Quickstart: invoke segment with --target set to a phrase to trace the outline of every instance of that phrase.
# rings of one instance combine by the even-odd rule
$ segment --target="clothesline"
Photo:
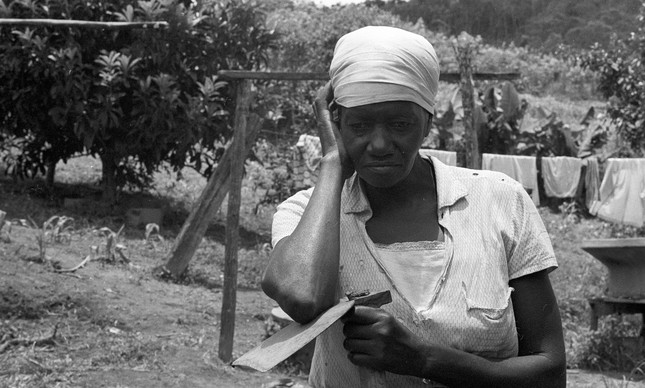
[[[563,198],[571,198],[576,197],[581,185],[585,192],[585,203],[589,213],[607,221],[639,227],[645,225],[645,158],[607,158],[604,173],[601,180],[598,158],[592,157],[583,159],[563,156],[538,158],[530,156],[482,154],[482,168],[505,173],[522,184],[529,191],[534,202],[539,206],[538,174],[542,179],[544,192],[548,197]]]
[[[502,172],[522,184],[536,205],[540,206],[540,193],[542,188],[545,195],[550,198],[575,198],[584,191],[584,203],[591,214],[608,221],[640,227],[645,223],[645,159],[630,159],[612,158],[605,160],[606,168],[602,178],[600,174],[599,162],[596,157],[579,158],[566,156],[544,157],[517,155],[507,155],[484,153],[482,157],[482,169]],[[306,181],[313,186],[317,177],[314,173],[322,156],[319,137],[310,135],[301,135],[295,147],[299,152],[308,169],[312,172],[312,177]],[[457,166],[457,152],[435,149],[423,148],[418,152],[423,156],[434,156],[446,165]]]

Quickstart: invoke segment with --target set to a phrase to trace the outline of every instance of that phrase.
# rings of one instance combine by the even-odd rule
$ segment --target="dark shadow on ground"
[[[171,199],[157,196],[142,192],[125,192],[120,195],[119,201],[115,204],[106,204],[101,201],[101,190],[95,185],[56,183],[53,188],[47,188],[42,179],[19,180],[15,181],[3,175],[0,179],[0,210],[7,211],[9,219],[32,219],[36,224],[40,224],[55,215],[64,215],[86,224],[79,227],[107,227],[115,231],[128,222],[127,213],[129,208],[148,207],[163,209],[164,215],[160,233],[166,238],[175,238],[189,215],[188,211],[175,203]],[[255,249],[263,244],[270,242],[270,236],[239,227],[240,249]],[[226,229],[224,223],[212,222],[204,236],[224,245]],[[125,239],[142,239],[145,232],[145,226],[127,227],[124,232]],[[33,202],[35,206],[25,206],[25,202]]]

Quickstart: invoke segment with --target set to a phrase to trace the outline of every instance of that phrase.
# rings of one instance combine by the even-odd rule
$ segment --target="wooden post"
[[[462,105],[464,113],[463,119],[466,154],[466,167],[473,169],[481,169],[481,156],[479,151],[477,127],[475,128],[473,111],[474,107],[474,91],[472,67],[472,60],[476,44],[476,40],[464,32],[461,33],[458,39],[457,47],[455,47],[456,56],[459,63],[460,77],[460,91],[462,99]]]
[[[460,89],[464,114],[463,119],[465,137],[466,151],[466,167],[473,169],[481,169],[481,156],[479,152],[477,129],[474,124],[474,117],[473,113],[474,103],[474,87],[472,77],[472,69],[470,63],[464,64],[460,63],[460,70],[461,74]]]
[[[0,210],[0,231],[2,231],[2,230],[5,225],[6,212]]]
[[[233,143],[234,152],[231,167],[230,189],[229,187],[225,245],[225,259],[224,278],[221,314],[221,322],[219,344],[219,356],[221,360],[227,363],[231,361],[234,335],[237,281],[239,238],[239,217],[241,201],[241,192],[242,178],[244,171],[244,163],[246,155],[245,148],[245,133],[251,100],[250,81],[243,79],[238,81],[234,129],[234,136],[236,140]]]
[[[210,222],[214,217],[229,190],[231,171],[237,151],[235,141],[239,139],[236,132],[233,142],[229,145],[215,171],[211,176],[206,186],[197,202],[193,207],[179,234],[175,240],[173,247],[169,253],[167,263],[162,268],[163,272],[167,272],[177,279],[183,274],[200,243]],[[244,142],[243,156],[247,154],[250,148],[254,144],[261,122],[257,115],[250,115],[247,119],[246,138]]]

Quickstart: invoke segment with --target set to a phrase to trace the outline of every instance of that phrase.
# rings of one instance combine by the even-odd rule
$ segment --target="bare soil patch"
[[[286,376],[296,382],[305,380],[276,372],[265,374],[237,370],[221,362],[217,356],[221,294],[220,289],[209,289],[197,284],[182,285],[159,280],[152,275],[152,263],[133,258],[132,264],[110,264],[93,261],[72,274],[55,273],[49,263],[37,262],[34,229],[13,226],[10,242],[0,242],[0,339],[4,342],[14,339],[36,339],[50,336],[56,329],[56,334],[49,342],[35,345],[21,344],[9,346],[0,354],[0,387],[238,387],[259,387]],[[274,303],[257,290],[239,290],[238,297],[234,358],[255,346],[265,333],[265,320]],[[68,251],[71,247],[62,245],[49,250],[63,268],[69,268],[80,261],[80,255]]]

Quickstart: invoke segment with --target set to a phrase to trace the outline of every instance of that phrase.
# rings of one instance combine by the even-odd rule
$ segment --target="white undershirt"
[[[422,241],[420,242],[403,242],[391,244],[375,244],[379,256],[379,262],[385,270],[398,290],[417,312],[427,310],[435,294],[439,290],[437,286],[443,273],[446,260],[444,242],[438,241]]]

